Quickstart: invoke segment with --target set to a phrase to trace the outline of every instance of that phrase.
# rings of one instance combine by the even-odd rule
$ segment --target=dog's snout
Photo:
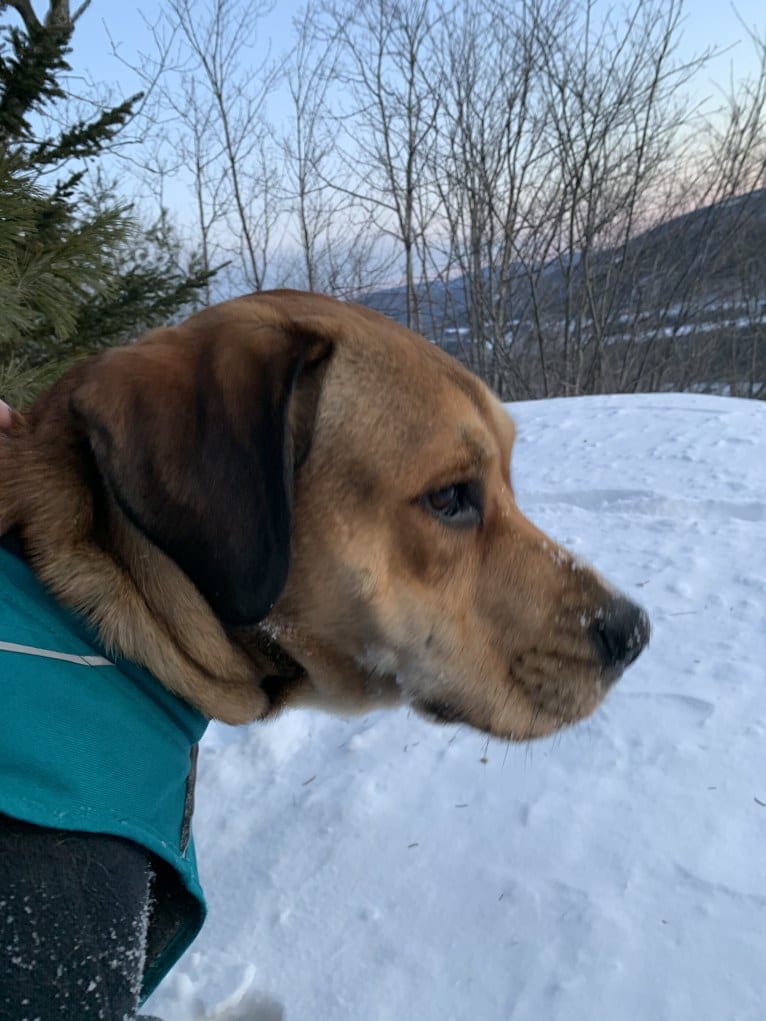
[[[625,597],[620,596],[614,598],[604,607],[602,612],[592,625],[592,637],[606,668],[617,671],[614,675],[616,679],[620,672],[637,658],[648,642],[650,635],[650,624],[648,616],[642,608]]]

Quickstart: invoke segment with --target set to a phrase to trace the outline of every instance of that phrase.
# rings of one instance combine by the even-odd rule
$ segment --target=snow
[[[519,430],[513,473],[519,502],[528,515],[648,608],[654,625],[652,644],[592,719],[560,735],[528,745],[504,745],[463,727],[436,727],[403,710],[344,721],[303,711],[251,728],[212,727],[202,749],[195,833],[211,913],[204,932],[145,1008],[168,1021],[640,1021],[763,1021],[766,971],[766,403],[690,395],[645,395],[540,402],[513,406]]]

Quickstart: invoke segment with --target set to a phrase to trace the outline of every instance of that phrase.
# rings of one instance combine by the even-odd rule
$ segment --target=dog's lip
[[[601,670],[600,676],[599,680],[603,689],[603,696],[605,697],[607,693],[615,683],[617,683],[634,660],[635,658],[624,661],[610,668],[605,668]]]
[[[609,690],[623,672],[624,667],[614,668],[608,672],[590,656],[560,656],[552,653],[544,659],[551,667],[551,674],[531,680],[519,667],[518,662],[510,667],[507,676],[510,688],[525,699],[529,706],[534,720],[545,725],[545,734],[576,724],[589,716],[601,705]]]
[[[461,724],[497,739],[521,743],[546,737],[576,722],[551,712],[544,707],[530,705],[530,718],[527,726],[515,729],[501,729],[490,720],[477,718],[465,713],[448,700],[437,698],[416,699],[411,702],[412,708],[431,722],[443,724]]]
[[[514,664],[509,667],[506,679],[509,697],[515,701],[516,709],[491,703],[466,705],[453,688],[434,686],[426,692],[405,684],[399,674],[395,679],[410,706],[430,721],[445,724],[465,724],[481,732],[502,739],[522,742],[551,735],[588,717],[597,709],[622,670],[613,669],[608,676],[593,656],[554,651],[535,663],[535,673],[525,673],[520,662],[524,657],[515,657]],[[545,667],[543,676],[536,672]],[[529,650],[538,656],[540,650]]]
[[[481,730],[485,729],[472,722],[468,717],[449,700],[436,697],[425,697],[413,700],[411,704],[414,709],[429,719],[438,723],[449,724],[457,724],[464,723],[476,727]]]

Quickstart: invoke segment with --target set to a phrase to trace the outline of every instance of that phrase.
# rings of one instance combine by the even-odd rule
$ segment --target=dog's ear
[[[308,454],[323,374],[333,344],[325,336],[307,329],[237,321],[211,335],[187,325],[153,332],[136,344],[111,350],[94,360],[71,398],[71,408],[89,441],[100,477],[120,508],[143,533],[178,564],[223,621],[231,625],[256,622],[268,613],[285,585],[290,559],[293,470]]]

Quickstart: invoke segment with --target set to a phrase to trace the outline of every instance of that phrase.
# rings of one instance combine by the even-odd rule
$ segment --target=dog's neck
[[[281,708],[287,698],[289,690],[305,676],[305,671],[282,647],[269,630],[257,624],[226,632],[229,641],[253,664],[255,673],[262,678],[261,686],[273,710]],[[22,537],[17,529],[13,529],[0,537],[0,549],[29,564]],[[142,664],[150,668],[150,664]]]
[[[273,711],[279,711],[289,700],[294,688],[306,678],[306,669],[287,652],[277,639],[272,630],[259,624],[255,624],[238,628],[228,634],[231,640],[241,647],[249,659],[253,660],[264,673],[261,685],[271,704]]]

